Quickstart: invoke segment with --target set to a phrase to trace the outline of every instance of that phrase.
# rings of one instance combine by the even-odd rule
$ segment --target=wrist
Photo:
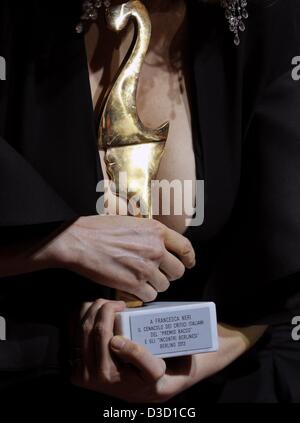
[[[61,227],[49,238],[43,242],[43,244],[36,247],[33,256],[35,263],[41,268],[70,268],[74,260],[73,258],[74,254],[70,246],[74,247],[75,243],[71,238],[69,228],[73,223],[65,227]]]
[[[240,328],[227,325],[223,324],[219,324],[218,327],[219,340],[220,344],[219,364],[222,369],[227,366],[249,350],[249,349],[253,347],[263,334],[268,326],[252,326]]]
[[[254,326],[242,328],[233,327],[223,324],[218,324],[219,344],[219,350],[216,352],[204,354],[200,354],[193,356],[194,361],[193,372],[191,379],[191,385],[196,383],[217,373],[225,368],[251,348],[260,338],[266,330],[267,326]]]

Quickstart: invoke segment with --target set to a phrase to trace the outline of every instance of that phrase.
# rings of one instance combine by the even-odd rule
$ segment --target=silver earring
[[[240,43],[240,32],[244,32],[246,28],[244,21],[248,18],[247,5],[247,0],[221,0],[221,4],[225,11],[225,16],[229,24],[229,28],[232,33],[233,31],[234,37],[234,43],[237,47]]]

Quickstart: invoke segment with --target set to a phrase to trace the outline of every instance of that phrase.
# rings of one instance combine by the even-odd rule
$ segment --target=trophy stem
[[[151,20],[146,8],[140,0],[130,0],[125,3],[111,7],[107,10],[106,17],[108,27],[112,30],[118,32],[122,30],[133,20],[135,27],[135,38],[132,49],[123,66],[109,90],[103,104],[99,128],[99,136],[98,141],[100,149],[105,150],[105,161],[107,173],[110,179],[116,186],[116,194],[121,196],[123,186],[120,182],[121,175],[125,174],[127,179],[126,186],[129,198],[138,199],[140,212],[143,217],[152,218],[151,203],[151,182],[156,176],[169,132],[169,122],[165,123],[158,128],[153,129],[145,127],[139,117],[136,105],[136,94],[141,68],[150,43],[151,31]],[[141,307],[143,302],[131,294],[117,291],[116,295],[117,299],[125,301],[129,308]]]
[[[124,301],[126,304],[127,308],[138,308],[143,306],[144,305],[143,301],[138,298],[132,294],[127,293],[119,290],[116,290],[116,300],[119,301]],[[147,198],[147,215],[140,214],[139,218],[147,218],[151,219],[152,218],[151,195],[151,181],[148,183],[146,196]]]
[[[143,306],[144,304],[142,300],[131,294],[118,290],[116,290],[116,296],[115,296],[117,301],[124,301],[126,304],[127,308],[138,308]]]

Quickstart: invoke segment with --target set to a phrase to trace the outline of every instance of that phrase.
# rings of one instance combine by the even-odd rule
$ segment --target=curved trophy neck
[[[125,58],[125,63],[116,80],[114,86],[113,91],[123,98],[124,104],[127,103],[128,111],[136,108],[136,95],[139,78],[142,66],[150,43],[151,33],[151,22],[147,11],[144,5],[139,1],[133,0],[124,5],[129,9],[126,13],[128,20],[132,20],[135,26],[135,30],[134,39],[132,44],[132,48]],[[110,94],[114,95],[113,92]]]
[[[148,13],[143,5],[139,2],[139,7],[133,7],[130,14],[132,19],[134,19],[135,29],[135,37],[134,46],[129,61],[125,64],[124,70],[128,70],[131,76],[134,74],[138,77],[140,73],[141,68],[149,46],[151,35],[151,22]]]
[[[124,60],[122,68],[117,75],[113,84],[105,100],[102,112],[99,129],[99,142],[100,148],[106,149],[112,147],[132,145],[137,145],[154,142],[165,142],[167,138],[169,125],[167,123],[156,129],[145,128],[138,115],[136,101],[139,78],[142,66],[150,44],[151,32],[151,21],[148,13],[144,5],[138,0],[130,0],[130,1],[118,7],[108,11],[107,21],[111,29],[115,31],[120,31],[128,25],[129,21],[133,21],[135,25],[135,36],[132,46]]]

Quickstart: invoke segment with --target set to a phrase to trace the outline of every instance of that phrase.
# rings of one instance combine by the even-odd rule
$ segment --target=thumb
[[[166,366],[165,361],[156,357],[150,353],[147,349],[140,345],[133,342],[128,339],[121,336],[114,336],[110,342],[110,346],[111,350],[123,363],[127,363],[132,365],[137,368],[145,379],[155,382],[159,380],[166,372]]]

